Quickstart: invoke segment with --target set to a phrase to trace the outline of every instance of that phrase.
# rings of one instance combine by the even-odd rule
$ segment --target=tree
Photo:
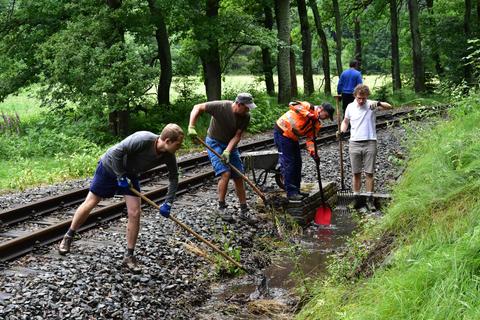
[[[400,64],[399,43],[398,31],[398,27],[397,0],[390,0],[390,16],[391,24],[390,22],[391,44],[391,62],[392,78],[393,90],[395,91],[401,89]]]
[[[218,40],[214,32],[201,32],[196,35],[201,39],[203,39],[206,45],[205,49],[200,51],[200,57],[202,62],[204,81],[208,101],[221,99],[221,70]],[[218,15],[219,4],[219,0],[206,0],[206,21],[207,25],[216,25],[216,19]]]
[[[422,55],[421,42],[421,38],[419,28],[419,9],[417,0],[408,0],[408,5],[410,24],[412,47],[414,86],[415,92],[425,92],[425,76],[424,65]]]
[[[357,17],[354,17],[354,28],[355,48],[355,52],[354,56],[355,58],[358,62],[359,66],[361,66],[362,60],[362,50],[361,33],[361,29],[360,20],[359,16],[355,16]]]
[[[304,89],[304,94],[308,96],[312,95],[314,91],[314,87],[312,67],[311,39],[310,27],[309,25],[306,5],[305,0],[297,0],[297,4],[300,23],[301,28],[302,42],[302,65],[303,69]]]
[[[322,55],[322,67],[324,75],[325,82],[324,87],[324,92],[327,96],[331,96],[331,88],[330,69],[330,65],[329,50],[326,36],[322,26],[321,19],[319,14],[317,5],[315,0],[309,0],[309,6],[311,7],[314,17],[315,24],[318,36],[319,36]]]
[[[342,26],[338,0],[332,0],[333,2],[333,8],[335,20],[335,33],[336,49],[335,53],[336,57],[336,61],[337,71],[338,77],[343,72],[342,59],[341,54],[342,56]]]
[[[275,89],[273,77],[273,64],[271,58],[271,54],[270,50],[268,46],[262,46],[262,61],[263,71],[265,79],[267,94],[271,96],[275,96]],[[270,6],[264,5],[264,26],[266,29],[271,31],[273,28],[273,19],[272,10]]]
[[[472,1],[470,0],[465,0],[464,22],[464,29],[466,41],[470,38],[471,34],[470,20],[471,20]],[[464,77],[466,82],[470,84],[472,83],[472,68],[470,64],[465,64],[464,69]],[[465,46],[468,46],[467,42]]]
[[[157,91],[157,103],[160,105],[170,105],[170,88],[172,80],[172,64],[169,39],[165,18],[161,8],[158,5],[158,1],[152,0],[147,0],[151,15],[151,21],[155,28],[155,37],[157,44],[157,55],[154,59],[160,61],[160,74],[159,85]]]
[[[279,90],[278,91],[278,102],[286,104],[291,100],[291,85],[290,62],[290,50],[289,46],[290,38],[290,33],[289,0],[275,0],[275,15],[277,24],[278,52],[277,63]]]

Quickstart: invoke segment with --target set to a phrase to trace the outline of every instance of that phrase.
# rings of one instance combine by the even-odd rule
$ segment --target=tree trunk
[[[262,52],[263,72],[264,74],[267,93],[270,97],[275,95],[275,88],[273,76],[273,66],[271,58],[271,53],[269,48],[262,48]],[[264,14],[265,16],[264,25],[266,29],[271,30],[273,29],[273,16],[272,11],[270,6],[264,6]]]
[[[355,48],[355,58],[358,62],[358,67],[360,70],[362,63],[362,51],[361,34],[361,30],[360,19],[358,16],[354,18],[354,28]]]
[[[275,0],[275,13],[278,31],[277,35],[278,39],[278,56],[277,60],[278,80],[279,85],[278,94],[278,103],[287,104],[291,99],[291,88],[290,61],[290,50],[289,46],[290,36],[289,2],[289,0]]]
[[[397,4],[397,0],[390,0],[390,13],[391,23],[390,27],[391,33],[391,62],[392,76],[393,90],[396,91],[401,89],[400,66],[399,42],[398,31],[398,21]]]
[[[202,52],[201,57],[202,62],[207,99],[209,101],[221,99],[221,72],[220,57],[217,38],[212,33],[205,35],[207,38],[208,48]],[[212,21],[218,16],[219,4],[219,0],[207,0],[206,14],[207,20]]]
[[[129,131],[129,120],[128,101],[116,101],[112,103],[117,106],[120,105],[124,105],[124,109],[120,110],[111,111],[109,114],[109,129],[112,135],[119,136],[124,136],[128,135]],[[110,45],[120,42],[121,43],[125,43],[124,35],[124,31],[123,26],[114,19],[110,19],[109,23],[110,23],[112,31],[107,40],[107,42]],[[122,4],[122,0],[106,0],[106,4],[110,9],[115,10],[120,8]],[[128,80],[125,76],[122,80],[119,74],[119,81],[126,84]],[[124,56],[123,59],[127,59]]]
[[[422,56],[421,42],[421,38],[419,28],[419,9],[417,0],[408,0],[408,6],[410,23],[410,27],[412,42],[413,69],[414,81],[414,88],[417,93],[421,92],[425,92],[425,77],[424,64]]]
[[[342,33],[341,18],[339,9],[338,0],[333,0],[333,7],[335,19],[335,32],[336,50],[335,55],[336,53],[336,63],[338,77],[343,72],[342,61],[341,57],[342,51]]]
[[[310,27],[309,26],[307,11],[305,0],[297,0],[297,4],[300,22],[302,38],[302,59],[304,86],[304,94],[307,96],[311,96],[314,91],[314,85],[312,67],[311,39]]]
[[[290,69],[291,89],[291,96],[293,97],[297,97],[298,95],[298,89],[296,73],[296,57],[294,52],[292,48],[293,41],[291,37],[290,38]]]
[[[480,31],[480,0],[477,0],[477,31]]]
[[[437,73],[440,77],[444,75],[444,69],[441,63],[438,47],[438,42],[437,40],[438,34],[434,34],[429,38],[433,39],[432,44],[431,42],[432,52],[432,58],[435,63],[435,69]],[[426,1],[428,12],[428,23],[430,30],[435,30],[436,27],[433,14],[433,0],[428,0]]]
[[[322,53],[322,67],[324,75],[325,80],[324,91],[325,95],[331,96],[331,90],[330,69],[329,50],[327,41],[325,33],[322,26],[321,19],[319,14],[317,5],[315,0],[309,0],[309,6],[311,7],[314,17],[315,24],[316,26],[316,30],[320,40],[321,49]]]
[[[168,33],[163,14],[160,9],[155,5],[156,1],[154,0],[148,0],[151,15],[153,22],[156,27],[155,37],[157,42],[157,54],[160,61],[160,73],[159,86],[157,92],[157,101],[158,105],[170,105],[169,95],[170,93],[170,88],[172,80],[172,65],[170,47]]]
[[[465,4],[464,23],[464,31],[466,40],[470,39],[471,33],[471,29],[470,25],[472,6],[472,0],[465,0]],[[473,81],[472,76],[472,68],[471,64],[466,64],[464,67],[464,77],[466,82],[470,85],[471,85]],[[468,47],[468,43],[466,43],[465,46]]]

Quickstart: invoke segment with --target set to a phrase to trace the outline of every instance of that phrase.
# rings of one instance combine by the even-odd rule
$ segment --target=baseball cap
[[[239,93],[237,96],[235,101],[238,103],[246,105],[250,110],[252,110],[257,107],[253,101],[253,98],[251,94],[249,93]]]
[[[318,106],[315,107],[319,108],[321,107],[329,114],[329,118],[332,122],[333,120],[334,109],[333,107],[330,103],[326,103],[326,102]]]

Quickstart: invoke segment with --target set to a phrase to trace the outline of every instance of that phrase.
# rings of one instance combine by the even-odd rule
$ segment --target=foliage
[[[480,249],[480,198],[480,144],[478,140],[480,115],[477,95],[459,102],[450,112],[450,121],[441,123],[433,128],[412,127],[410,149],[411,153],[408,169],[393,194],[394,201],[383,220],[359,235],[357,243],[376,242],[385,233],[396,235],[396,249],[389,254],[371,278],[354,279],[342,277],[350,272],[352,262],[349,258],[337,265],[336,277],[315,285],[314,297],[299,315],[298,319],[428,319],[477,319],[480,314],[478,296],[480,261],[477,256]],[[357,250],[350,257],[361,260],[365,254],[372,254],[371,249]]]

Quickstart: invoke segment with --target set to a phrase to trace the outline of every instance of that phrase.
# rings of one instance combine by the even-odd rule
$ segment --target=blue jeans
[[[239,177],[235,172],[231,170],[229,166],[225,163],[213,153],[209,150],[207,150],[209,158],[213,167],[216,177],[227,171],[231,172],[231,178],[237,178]],[[230,163],[235,167],[242,173],[244,172],[243,165],[240,158],[240,154],[238,148],[234,148],[230,154]],[[217,152],[217,153],[221,155],[225,149],[226,149],[227,145],[207,136],[205,143]]]
[[[286,137],[276,128],[274,130],[274,140],[280,154],[279,157],[279,161],[282,168],[281,170],[284,178],[285,188],[288,197],[299,193],[300,189],[302,161],[299,142]]]

